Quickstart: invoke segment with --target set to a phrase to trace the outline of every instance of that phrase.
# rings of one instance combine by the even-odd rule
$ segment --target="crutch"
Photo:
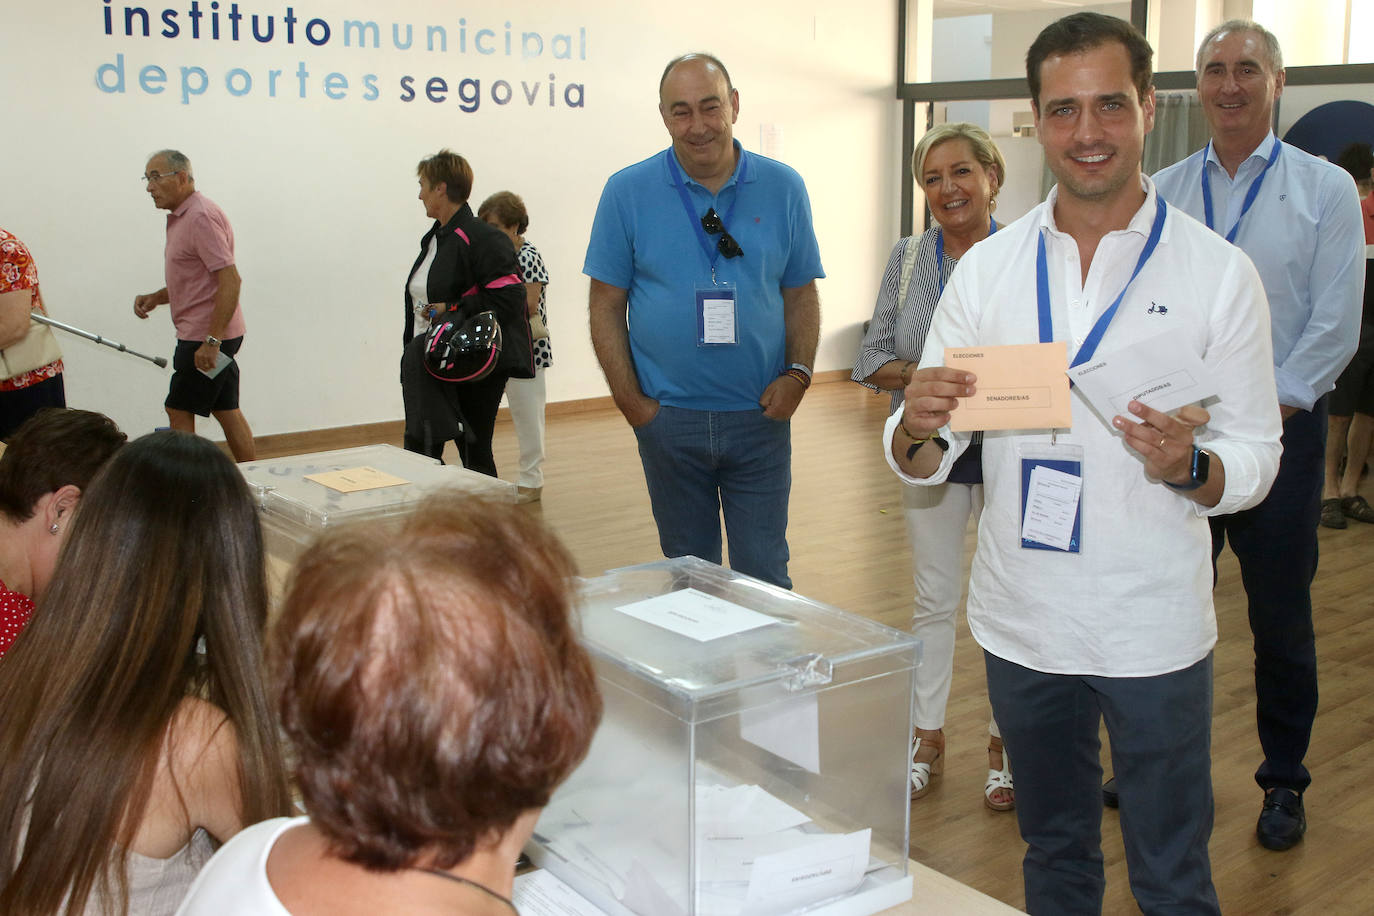
[[[66,331],[94,342],[149,361],[161,368],[165,368],[168,363],[166,358],[158,356],[150,356],[128,348],[123,344],[31,311],[30,316],[36,322]]]

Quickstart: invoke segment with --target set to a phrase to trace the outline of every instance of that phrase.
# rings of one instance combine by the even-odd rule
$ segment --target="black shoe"
[[[1307,826],[1301,793],[1287,788],[1274,788],[1267,791],[1256,831],[1260,844],[1269,850],[1284,851],[1296,845],[1303,837]]]
[[[1115,809],[1119,807],[1119,796],[1117,790],[1114,776],[1108,778],[1104,783],[1102,787],[1103,804],[1107,807]]]

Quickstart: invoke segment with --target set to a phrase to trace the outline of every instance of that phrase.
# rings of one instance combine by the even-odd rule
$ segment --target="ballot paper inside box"
[[[911,898],[908,858],[910,705],[920,642],[908,635],[692,557],[618,569],[580,583],[580,632],[596,667],[606,711],[588,756],[554,796],[540,818],[529,855],[605,912],[619,916],[734,916],[790,913],[869,914]]]
[[[303,550],[327,528],[349,521],[370,520],[385,524],[403,515],[428,494],[449,490],[482,494],[502,502],[514,503],[517,491],[515,485],[389,445],[374,445],[243,463],[238,466],[259,506],[270,570],[269,580],[279,587],[285,573]]]

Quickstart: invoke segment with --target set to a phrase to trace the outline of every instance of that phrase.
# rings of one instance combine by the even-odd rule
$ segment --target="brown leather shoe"
[[[1348,497],[1340,499],[1340,508],[1343,515],[1348,518],[1367,523],[1374,523],[1374,508],[1361,496],[1357,495],[1352,497]]]

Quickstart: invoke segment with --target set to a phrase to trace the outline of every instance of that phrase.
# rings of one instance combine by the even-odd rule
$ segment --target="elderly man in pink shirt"
[[[168,210],[165,255],[165,288],[135,297],[134,312],[143,319],[158,305],[169,304],[178,340],[173,360],[174,371],[165,405],[172,429],[194,433],[196,415],[216,417],[237,462],[255,458],[253,433],[239,408],[239,367],[232,358],[241,345],[245,327],[239,300],[241,281],[234,262],[234,234],[225,213],[215,203],[196,190],[190,160],[177,150],[163,150],[150,157],[144,172],[148,192],[157,208]]]

